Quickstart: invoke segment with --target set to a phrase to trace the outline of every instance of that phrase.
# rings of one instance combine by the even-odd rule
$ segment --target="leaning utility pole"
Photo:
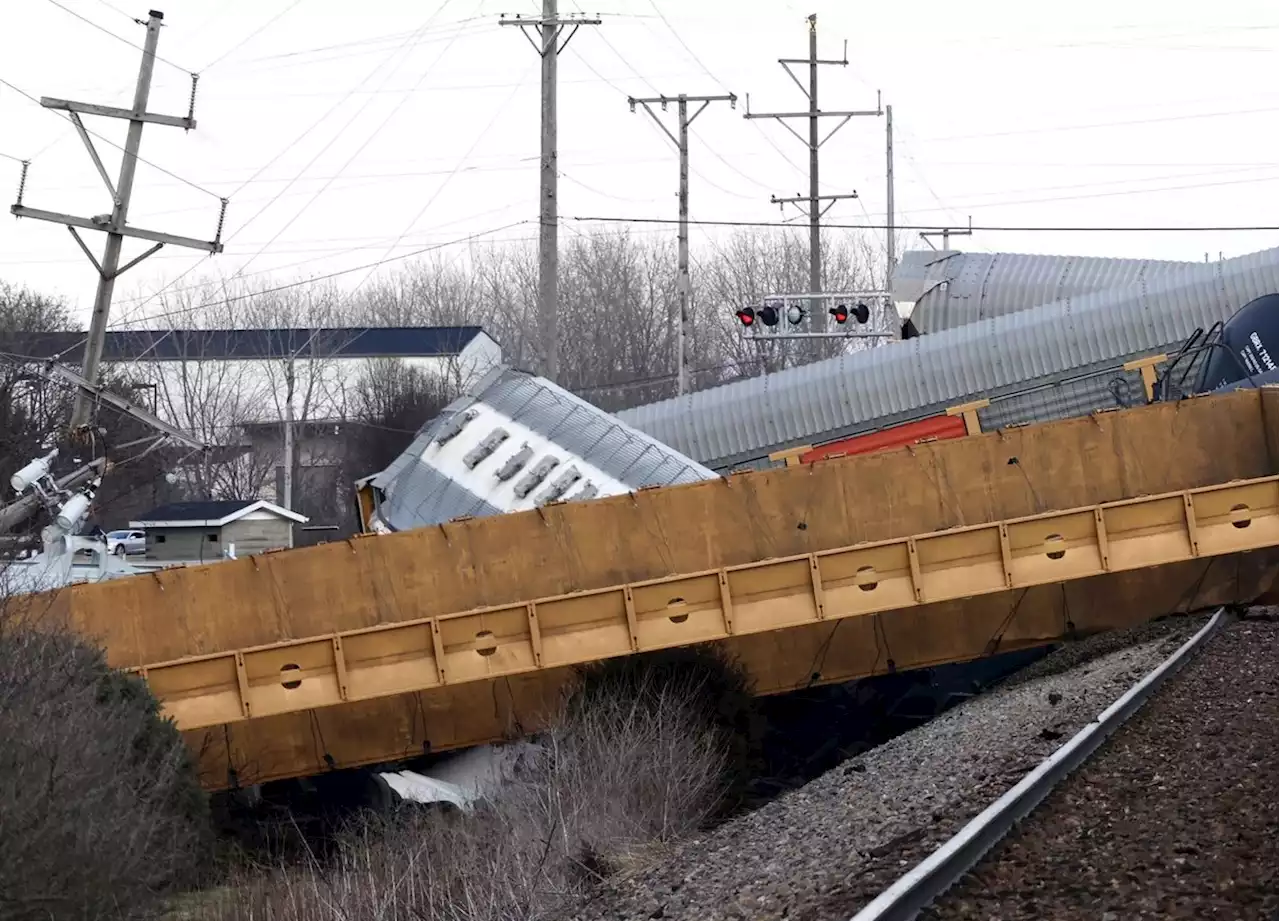
[[[14,215],[65,224],[100,275],[82,367],[82,376],[91,383],[96,383],[113,292],[116,278],[162,248],[166,243],[218,253],[223,249],[220,237],[227,201],[223,199],[214,241],[205,241],[126,226],[126,221],[136,169],[143,125],[148,122],[191,130],[195,127],[194,110],[196,75],[192,74],[192,89],[188,114],[184,117],[154,114],[146,111],[163,12],[149,11],[144,49],[132,110],[46,97],[40,99],[42,107],[67,112],[113,200],[112,213],[88,218],[24,207],[21,201],[28,166],[24,162],[18,202],[10,208]],[[114,187],[80,117],[81,113],[129,120],[129,125],[118,179]],[[98,262],[76,231],[76,227],[107,232],[107,240],[102,261]],[[119,265],[123,240],[127,236],[152,241],[155,245],[123,266]],[[71,419],[71,429],[77,429],[88,421],[89,397],[83,390],[78,392]]]
[[[627,97],[632,113],[638,103],[642,105],[677,148],[679,155],[679,211],[677,284],[679,303],[679,316],[676,339],[677,394],[684,394],[688,388],[686,347],[692,337],[691,320],[691,288],[689,276],[689,245],[688,212],[689,180],[688,147],[689,124],[713,101],[728,101],[732,107],[736,107],[736,94],[709,96],[690,96],[684,93],[674,97],[662,96],[645,98]],[[669,102],[676,102],[679,122],[678,132],[675,136],[651,107],[651,103],[659,103],[665,112]],[[702,102],[691,116],[688,109],[688,102]]]
[[[557,58],[581,25],[600,25],[602,20],[575,16],[562,20],[558,15],[557,0],[542,0],[542,17],[500,18],[500,25],[518,25],[542,59],[541,78],[542,97],[541,118],[539,270],[538,313],[542,341],[541,374],[554,382],[558,372],[557,305],[558,297],[557,103]],[[573,27],[563,43],[558,40],[565,26]],[[540,33],[538,42],[529,34],[528,27],[536,27]]]
[[[771,203],[782,205],[807,202],[810,230],[810,293],[820,294],[822,289],[821,276],[820,225],[821,218],[836,200],[856,198],[857,192],[825,196],[819,194],[819,148],[854,116],[883,116],[878,97],[877,110],[855,111],[821,111],[818,102],[818,66],[823,65],[848,66],[846,41],[844,56],[840,60],[818,58],[816,13],[807,17],[809,28],[809,54],[808,58],[778,59],[780,64],[809,100],[809,110],[800,112],[751,113],[748,94],[746,118],[774,118],[809,148],[809,195],[786,198],[771,197]],[[826,314],[818,309],[818,301],[814,299],[809,314],[810,323],[815,332],[826,328]],[[842,121],[823,138],[819,139],[819,119],[823,117],[841,117]],[[792,118],[806,118],[809,122],[808,141],[784,120]],[[806,64],[809,68],[809,84],[807,89],[791,69],[792,64]],[[825,208],[820,205],[824,200],[828,203]]]

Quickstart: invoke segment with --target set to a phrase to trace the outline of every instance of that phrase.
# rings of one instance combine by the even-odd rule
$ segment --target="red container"
[[[965,422],[961,416],[939,415],[822,445],[800,456],[800,463],[808,463],[832,457],[870,453],[930,441],[951,439],[966,436]]]

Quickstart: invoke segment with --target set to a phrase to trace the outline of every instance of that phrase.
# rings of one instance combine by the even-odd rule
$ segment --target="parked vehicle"
[[[127,555],[144,553],[146,549],[146,543],[145,532],[140,530],[117,530],[106,533],[108,552],[122,557]]]

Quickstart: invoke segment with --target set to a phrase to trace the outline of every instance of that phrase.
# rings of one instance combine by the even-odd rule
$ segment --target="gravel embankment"
[[[1277,624],[1246,619],[1225,627],[1074,775],[1068,779],[1010,836],[924,916],[935,921],[1040,919],[1088,919],[1277,918],[1280,862],[1277,858],[1280,728],[1277,695],[1278,665]]]
[[[1122,639],[1139,644],[1116,649],[1116,635],[1102,635],[1063,648],[1037,665],[1042,675],[993,690],[874,750],[845,763],[803,787],[668,851],[656,862],[606,881],[595,898],[564,917],[585,921],[612,919],[649,919],[843,921],[985,807],[1164,658],[1208,618],[1198,615],[1126,632]]]

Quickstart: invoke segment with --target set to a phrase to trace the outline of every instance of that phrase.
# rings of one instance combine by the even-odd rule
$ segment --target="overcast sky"
[[[1008,0],[884,3],[771,0],[604,0],[600,5],[562,0],[562,12],[599,13],[604,25],[580,30],[560,59],[561,241],[580,227],[571,217],[675,218],[678,159],[669,141],[643,112],[629,113],[626,95],[737,93],[738,110],[714,104],[694,123],[690,209],[695,220],[777,221],[769,196],[807,192],[805,147],[776,121],[742,119],[746,93],[755,111],[799,110],[807,101],[775,61],[807,54],[806,14],[817,12],[821,56],[839,59],[848,40],[849,67],[822,67],[819,99],[824,109],[875,108],[877,89],[894,108],[898,222],[914,224],[1076,226],[1271,225],[1279,222],[1276,0],[1086,0],[1054,5]],[[192,71],[200,72],[196,132],[147,125],[141,156],[180,178],[140,165],[129,223],[207,240],[215,231],[219,196],[230,196],[222,255],[203,263],[198,253],[168,247],[121,279],[112,326],[159,308],[141,298],[188,271],[179,288],[205,272],[283,281],[343,270],[482,233],[487,241],[536,236],[539,135],[539,59],[517,29],[498,27],[499,14],[536,13],[532,0],[166,0],[155,0],[165,14],[150,110],[185,115]],[[126,106],[131,98],[140,54],[145,4],[121,0],[3,0],[0,78],[28,93]],[[70,123],[0,83],[0,199],[13,202],[21,158],[31,158],[25,204],[89,216],[111,210],[108,196]],[[1275,246],[1277,233],[983,233],[956,242],[967,249],[1203,260]],[[91,302],[96,276],[64,227],[5,215],[0,221],[0,278],[68,297],[83,313]],[[822,191],[860,193],[830,210],[830,223],[884,222],[884,119],[857,117],[822,148]],[[125,123],[89,116],[90,129],[123,144]],[[675,235],[674,225],[635,225],[637,233]],[[344,288],[363,284],[372,269],[342,275]],[[120,152],[98,143],[113,178]],[[695,227],[693,245],[725,230]],[[126,241],[126,259],[146,246]],[[96,254],[104,238],[87,233]]]

